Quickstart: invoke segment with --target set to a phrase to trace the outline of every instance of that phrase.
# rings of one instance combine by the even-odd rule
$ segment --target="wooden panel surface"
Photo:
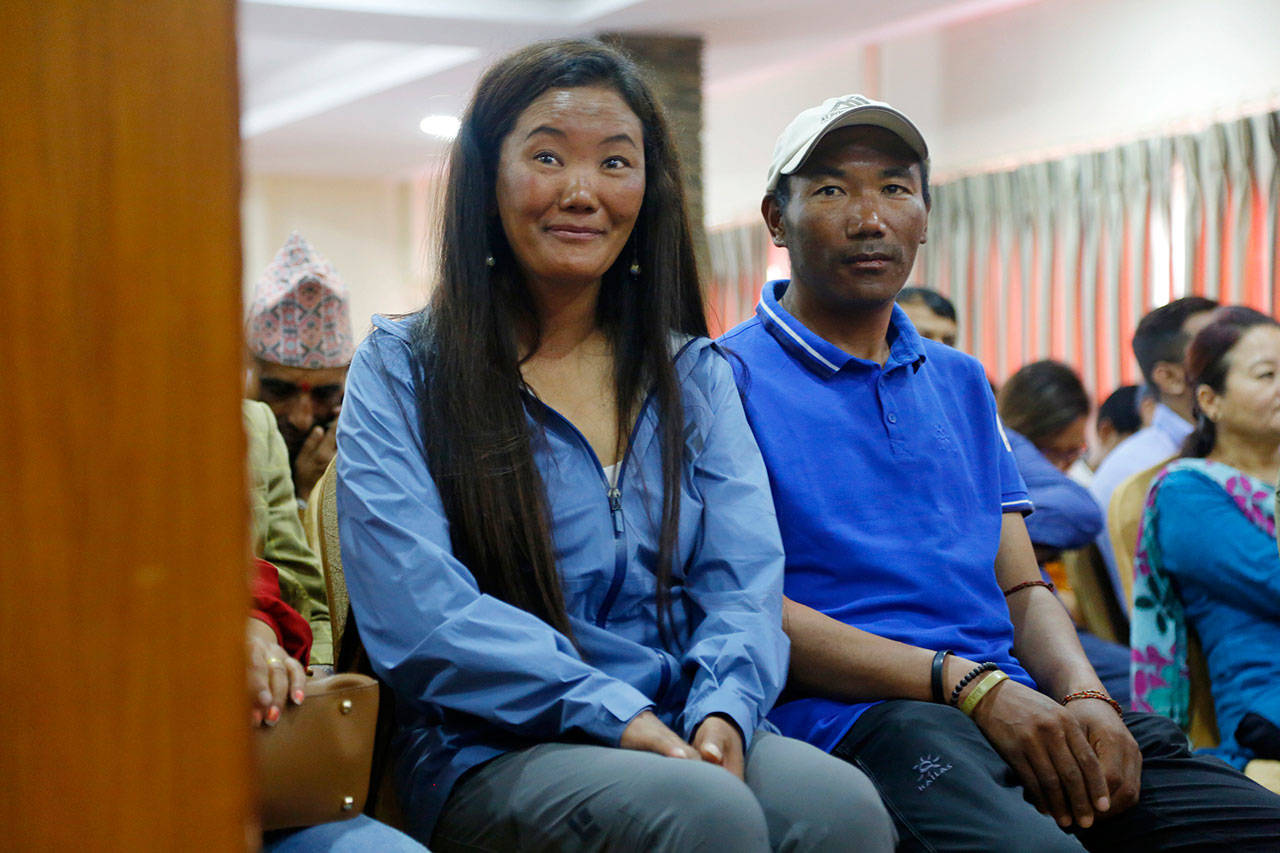
[[[0,358],[0,774],[0,849],[232,850],[246,847],[250,776],[243,670],[246,559],[243,449],[239,410],[240,325],[237,102],[233,0],[0,0]]]

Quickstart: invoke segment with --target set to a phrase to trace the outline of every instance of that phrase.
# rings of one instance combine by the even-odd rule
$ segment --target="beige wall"
[[[792,115],[833,95],[872,88],[915,118],[929,140],[938,177],[1018,160],[1041,159],[1073,149],[1109,147],[1125,139],[1167,133],[1280,104],[1280,52],[1270,39],[1247,35],[1280,32],[1280,1],[1258,0],[1044,0],[965,22],[888,38],[868,57],[865,45],[850,45],[815,55],[778,51],[764,58],[782,65],[709,87],[704,100],[704,202],[708,226],[756,219],[763,179],[776,137]],[[351,286],[356,336],[362,336],[371,313],[412,310],[424,301],[424,255],[435,164],[426,165],[423,175],[398,181],[250,175],[244,203],[246,285],[250,285],[292,228],[297,228],[332,260]]]
[[[893,37],[878,45],[879,96],[905,110],[920,126],[930,143],[934,172],[939,176],[1113,146],[1122,141],[1170,133],[1280,106],[1280,53],[1270,35],[1280,32],[1280,1],[1257,0],[1045,0],[956,24]],[[707,222],[711,225],[756,217],[773,142],[792,115],[829,97],[863,89],[865,47],[853,44],[833,53],[791,58],[785,71],[771,78],[755,74],[740,85],[724,84],[707,95],[704,151]]]
[[[861,50],[810,62],[802,62],[775,73],[750,77],[711,89],[704,101],[703,162],[704,209],[707,226],[758,219],[761,194],[774,143],[780,132],[798,112],[831,96],[862,90],[864,76]]]
[[[432,183],[424,177],[397,181],[278,175],[251,175],[246,180],[242,204],[244,239],[244,283],[246,301],[256,280],[294,228],[333,263],[351,291],[351,314],[356,339],[365,337],[373,313],[398,313],[416,310],[425,302],[424,239],[426,195]]]

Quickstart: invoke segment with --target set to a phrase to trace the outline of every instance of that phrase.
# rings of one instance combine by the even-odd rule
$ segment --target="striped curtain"
[[[1197,294],[1274,313],[1280,295],[1280,111],[1215,125],[1197,134],[1146,140],[1105,151],[1029,165],[1010,171],[975,175],[935,186],[928,241],[918,259],[913,278],[950,296],[961,317],[961,347],[977,356],[999,382],[1029,360],[1050,357],[1073,364],[1098,397],[1140,378],[1129,344],[1139,318],[1150,309],[1182,295]]]

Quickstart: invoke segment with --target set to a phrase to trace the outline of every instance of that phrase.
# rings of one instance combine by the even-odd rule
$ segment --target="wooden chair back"
[[[1132,611],[1133,568],[1134,556],[1146,497],[1153,479],[1169,460],[1162,460],[1159,464],[1139,472],[1122,481],[1112,494],[1107,511],[1107,525],[1117,571],[1125,593],[1125,611]]]
[[[1169,460],[1163,460],[1159,464],[1135,474],[1122,482],[1113,493],[1108,510],[1108,527],[1118,571],[1125,590],[1126,604],[1132,613],[1134,556],[1147,495],[1154,478]],[[1205,656],[1194,630],[1189,624],[1187,628],[1188,646],[1187,655],[1190,674],[1189,717],[1188,734],[1195,748],[1215,746],[1220,742]]]
[[[1126,609],[1117,597],[1104,560],[1096,545],[1091,544],[1086,547],[1063,552],[1061,559],[1069,585],[1075,595],[1080,617],[1084,628],[1101,639],[1128,646],[1129,627]]]

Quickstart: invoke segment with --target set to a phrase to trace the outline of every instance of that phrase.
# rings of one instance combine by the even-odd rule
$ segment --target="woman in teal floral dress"
[[[1222,308],[1189,346],[1187,375],[1195,390],[1197,424],[1180,457],[1159,473],[1149,492],[1135,559],[1132,684],[1134,709],[1168,714],[1185,727],[1188,721],[1187,625],[1194,629],[1205,649],[1221,742],[1217,754],[1241,768],[1252,758],[1280,758],[1280,562],[1275,539],[1275,484],[1280,466],[1280,323],[1247,307]]]

